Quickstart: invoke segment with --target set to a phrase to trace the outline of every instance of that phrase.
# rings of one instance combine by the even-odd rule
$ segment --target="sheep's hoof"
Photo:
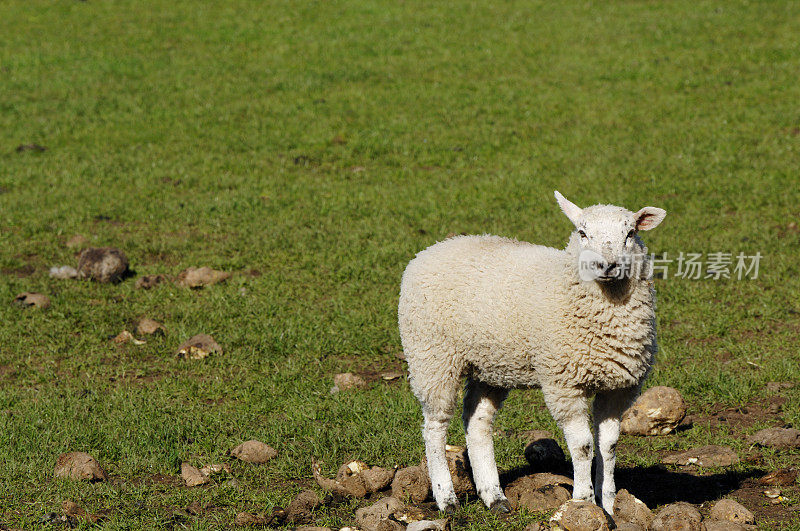
[[[507,500],[496,500],[490,505],[490,510],[494,512],[503,514],[511,512],[511,508]]]
[[[450,515],[454,514],[457,510],[458,508],[458,504],[456,503],[449,503],[442,509],[442,513],[443,512]]]

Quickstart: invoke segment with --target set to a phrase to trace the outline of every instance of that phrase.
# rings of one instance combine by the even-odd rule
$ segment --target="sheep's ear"
[[[568,200],[556,190],[554,194],[559,206],[563,212],[576,227],[579,223],[582,211],[582,209]]]
[[[666,211],[660,208],[647,206],[643,208],[634,214],[634,218],[636,227],[636,230],[649,230],[654,228],[662,222],[666,215]]]

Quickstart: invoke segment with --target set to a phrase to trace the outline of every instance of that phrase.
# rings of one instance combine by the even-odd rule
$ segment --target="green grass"
[[[230,526],[237,511],[263,512],[288,502],[301,486],[310,486],[310,458],[323,459],[326,473],[351,456],[379,465],[410,465],[423,457],[420,410],[405,381],[333,396],[328,393],[334,372],[397,369],[396,302],[401,272],[414,253],[454,232],[495,233],[562,247],[571,228],[551,197],[555,188],[581,206],[597,202],[666,208],[668,217],[646,240],[653,252],[762,252],[758,280],[658,280],[661,353],[650,383],[680,388],[693,412],[763,400],[765,382],[798,380],[800,233],[786,226],[800,218],[800,83],[800,6],[792,1],[555,2],[364,2],[12,1],[0,2],[0,321],[0,522],[28,529],[67,498],[93,511],[108,510],[107,529],[171,527],[177,510],[197,499],[218,508],[179,523],[199,530]],[[189,266],[207,265],[235,273],[227,283],[196,292],[168,285],[143,292],[130,280],[116,286],[49,279],[49,266],[77,263],[65,241],[74,234],[125,250],[137,274],[176,273]],[[273,444],[281,455],[265,467],[233,465],[240,485],[187,489],[144,482],[155,473],[175,475],[184,459],[199,465],[224,460],[227,449],[251,437]],[[657,450],[718,441],[746,451],[742,436],[696,429],[665,438],[627,441],[638,450],[620,458],[623,464],[645,466],[658,462]],[[87,486],[53,479],[55,457],[69,450],[89,450],[104,464],[115,481]],[[514,392],[497,420],[499,430],[555,429],[537,392]],[[108,339],[143,315],[163,321],[169,333],[142,346],[117,347]],[[199,362],[182,361],[172,355],[179,342],[200,331],[214,335],[226,352]],[[516,528],[538,517],[525,514],[500,523],[477,503],[462,509],[470,529]],[[521,440],[496,437],[499,466],[507,470],[523,464]],[[48,311],[21,310],[6,303],[21,291],[41,291],[53,299]],[[786,391],[785,421],[800,425],[800,391]],[[325,525],[353,524],[346,511],[322,510],[318,520]],[[797,451],[766,456],[775,467],[799,462]],[[16,145],[46,145],[46,152],[15,152]],[[452,426],[452,441],[464,441],[459,421]],[[800,529],[798,519],[775,526]]]

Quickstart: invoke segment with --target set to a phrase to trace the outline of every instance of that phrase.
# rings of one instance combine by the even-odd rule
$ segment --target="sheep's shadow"
[[[651,508],[680,501],[698,504],[718,499],[741,487],[746,479],[763,476],[764,471],[752,469],[745,471],[729,471],[721,473],[701,476],[685,472],[673,471],[661,465],[646,467],[618,467],[615,476],[617,489],[625,489],[638,498]],[[503,488],[518,478],[538,472],[550,472],[572,477],[571,466],[566,461],[563,466],[556,466],[545,469],[535,469],[528,465],[515,468],[502,473],[500,478]]]

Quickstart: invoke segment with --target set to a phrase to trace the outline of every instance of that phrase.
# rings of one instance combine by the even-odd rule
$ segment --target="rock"
[[[310,490],[306,490],[299,493],[290,503],[286,509],[286,521],[293,524],[308,523],[313,519],[313,510],[320,506],[322,503],[316,492]]]
[[[393,522],[389,520],[390,515],[396,511],[402,510],[403,506],[400,500],[395,497],[387,497],[379,500],[370,506],[358,509],[355,513],[355,518],[359,527],[365,531],[375,531],[379,529],[382,523],[389,522],[389,527],[383,525],[388,529],[392,529],[391,524],[397,524],[399,530],[403,530],[402,525],[397,522]]]
[[[469,494],[478,494],[473,481],[466,448],[446,445],[446,456],[453,483],[454,489],[457,496],[461,496]],[[420,465],[423,470],[426,477],[428,476],[427,461],[424,457]]]
[[[267,462],[277,456],[277,451],[273,448],[266,444],[257,440],[249,440],[237,446],[230,451],[231,455],[236,458],[247,463],[262,464]]]
[[[666,506],[661,509],[655,517],[649,528],[650,531],[702,531],[703,527],[702,520],[702,516],[696,508],[690,504],[683,502],[678,502]]]
[[[564,487],[572,485],[572,480],[566,477],[545,473],[541,473],[522,477],[514,481],[506,487],[505,493],[512,508],[517,509],[524,508],[532,512],[538,512],[547,511],[558,508],[571,498],[571,493]]]
[[[185,462],[181,464],[181,476],[187,486],[190,487],[198,486],[209,482],[208,476],[202,473],[201,470]]]
[[[550,520],[551,527],[568,531],[609,531],[614,528],[614,523],[606,514],[603,509],[590,502],[570,500],[560,506]]]
[[[562,449],[556,440],[552,438],[548,432],[544,432],[545,436],[535,436],[526,447],[524,451],[525,458],[532,467],[539,469],[555,468],[565,463],[566,457]]]
[[[729,466],[738,463],[739,459],[734,450],[727,446],[710,445],[666,456],[662,460],[663,463],[683,466],[690,465],[695,465],[705,467],[716,467]]]
[[[34,307],[40,309],[45,309],[50,308],[51,302],[48,296],[39,293],[31,292],[25,292],[16,296],[13,300],[13,304],[23,308]]]
[[[268,518],[254,515],[248,512],[243,511],[237,514],[234,520],[235,525],[240,526],[246,527],[253,526],[265,526],[268,522]]]
[[[70,266],[65,265],[63,266],[54,266],[50,268],[49,273],[50,277],[62,280],[73,279],[78,278],[79,275],[78,270]]]
[[[167,278],[164,274],[156,274],[154,275],[145,275],[137,279],[135,286],[138,289],[150,289],[164,282],[166,282]]]
[[[339,373],[334,376],[334,385],[331,389],[331,394],[334,394],[342,390],[367,388],[367,382],[361,377],[352,373]]]
[[[747,441],[751,444],[776,448],[793,448],[800,447],[800,431],[792,428],[785,428],[775,427],[761,430],[747,437]]]
[[[746,525],[755,523],[755,518],[753,513],[739,503],[731,499],[722,499],[715,503],[712,507],[709,514],[710,519],[715,520],[733,522]]]
[[[732,522],[719,521],[711,520],[707,520],[703,522],[703,529],[706,531],[749,531],[753,528],[749,526]]]
[[[776,393],[786,389],[790,389],[794,387],[794,382],[768,382],[766,385],[766,390],[771,393]]]
[[[641,528],[646,529],[655,516],[644,502],[632,495],[625,489],[621,489],[616,496],[613,507],[614,518],[620,520],[640,526]]]
[[[130,342],[136,345],[141,345],[145,344],[145,341],[139,340],[134,337],[129,331],[124,330],[113,338],[114,343],[118,344],[122,344]]]
[[[70,452],[62,454],[58,458],[55,466],[54,473],[55,477],[66,478],[74,480],[101,481],[108,479],[106,472],[100,466],[97,460],[86,452]]]
[[[198,268],[190,267],[178,274],[177,283],[181,286],[191,288],[200,288],[218,283],[227,280],[231,275],[230,273],[216,270],[208,267],[202,267]]]
[[[625,434],[640,435],[664,435],[674,431],[686,414],[686,405],[679,392],[675,389],[663,386],[658,386],[649,389],[638,398],[635,402],[623,415],[621,422],[621,432]]]
[[[82,247],[88,243],[88,239],[81,234],[77,234],[69,238],[66,242],[66,246],[69,248],[78,248]]]
[[[216,342],[212,336],[205,334],[198,334],[187,340],[178,347],[177,354],[184,359],[202,359],[208,356],[212,353],[222,353],[222,347]]]
[[[120,282],[128,271],[129,265],[128,259],[123,252],[118,249],[110,247],[97,248],[91,247],[84,250],[81,254],[79,259],[78,270],[79,277],[88,279],[103,283],[113,283]]]
[[[448,531],[450,527],[448,519],[441,519],[437,520],[422,520],[410,523],[406,528],[406,531]]]
[[[166,330],[164,326],[160,323],[152,319],[147,318],[143,318],[136,324],[136,330],[139,335],[153,335],[157,334],[164,335],[166,334]]]
[[[419,466],[412,466],[397,471],[392,482],[392,496],[397,499],[402,500],[409,500],[415,504],[422,503],[427,498],[430,491],[430,484],[426,470]]]
[[[784,468],[772,472],[759,479],[759,484],[763,485],[782,486],[794,485],[797,481],[798,473],[797,469],[791,468]]]

